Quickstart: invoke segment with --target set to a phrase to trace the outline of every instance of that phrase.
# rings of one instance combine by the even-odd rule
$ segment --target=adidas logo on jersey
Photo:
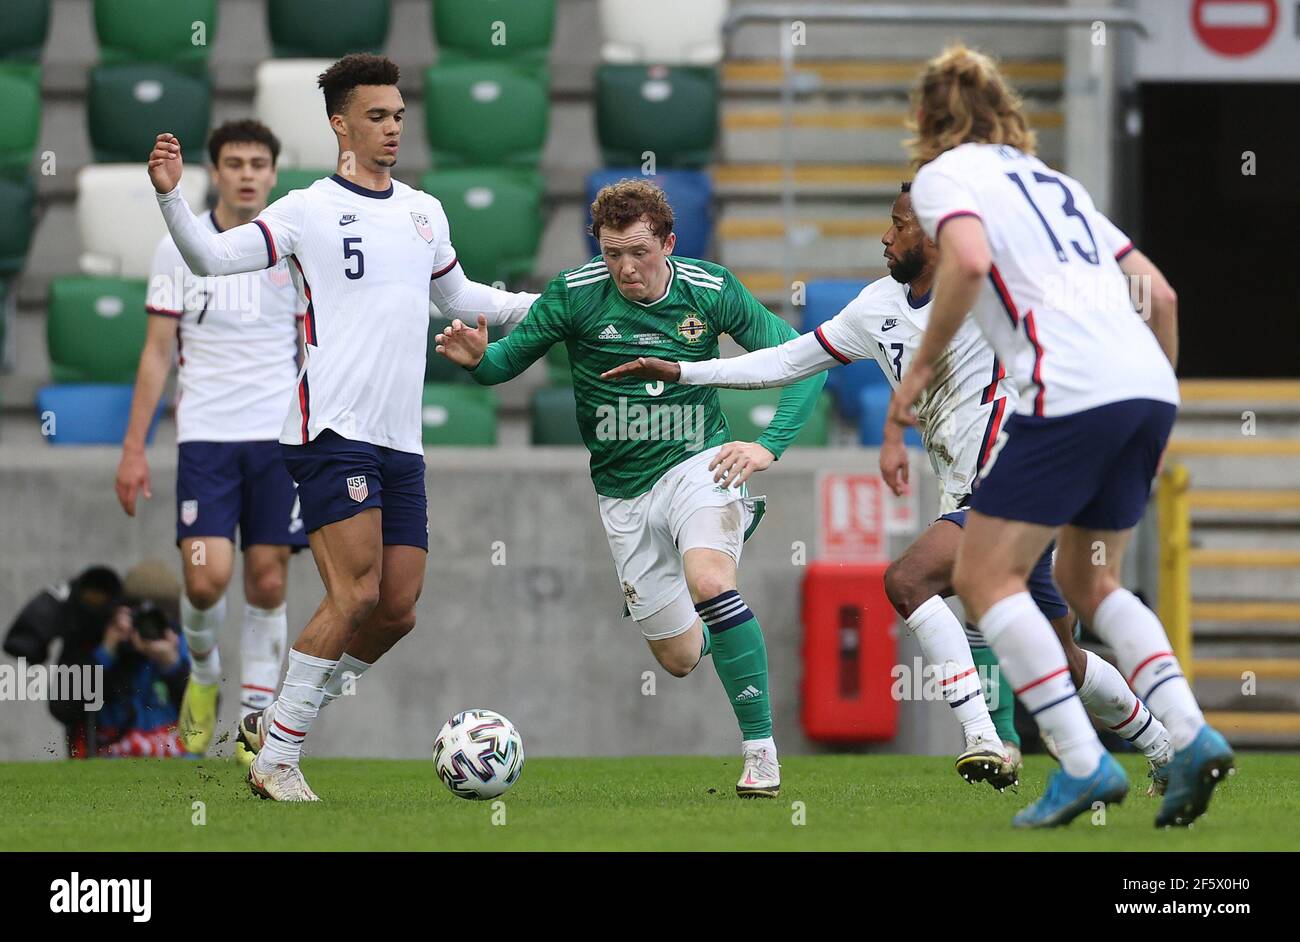
[[[744,702],[762,696],[762,691],[751,684],[734,697],[735,702]]]
[[[358,220],[357,214],[348,213],[350,214],[341,214],[339,221],[339,226],[345,226],[350,225]]]
[[[598,338],[604,340],[617,340],[622,339],[621,333],[610,323],[599,333]]]

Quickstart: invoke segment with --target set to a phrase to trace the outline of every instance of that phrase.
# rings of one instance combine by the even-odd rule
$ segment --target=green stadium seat
[[[35,225],[34,212],[36,200],[36,184],[34,178],[28,177],[16,180],[0,178],[0,277],[15,275],[22,270],[30,246]]]
[[[622,65],[599,66],[596,75],[596,126],[604,161],[607,166],[641,166],[646,152],[653,152],[658,168],[703,166],[711,161],[717,137],[719,92],[717,71],[711,68]]]
[[[0,100],[5,103],[0,115],[0,172],[10,176],[20,176],[26,173],[36,149],[40,133],[42,111],[39,67],[0,62]]]
[[[190,75],[167,66],[128,63],[95,67],[91,72],[87,107],[90,136],[96,163],[138,163],[146,159],[159,133],[169,131],[178,136],[196,166],[195,157],[202,154],[209,127],[211,110],[211,87],[207,77]]]
[[[50,284],[47,323],[47,341],[54,383],[83,383],[90,382],[129,383],[134,380],[145,336],[147,317],[145,310],[147,283],[142,280],[75,276],[54,279]]]
[[[203,69],[216,38],[217,24],[217,0],[94,0],[94,19],[103,63],[141,62],[170,63],[192,69]]]
[[[440,65],[427,69],[425,79],[425,107],[426,129],[435,166],[445,169],[463,165],[537,167],[546,137],[549,113],[549,100],[546,85],[526,72],[507,64],[493,63],[466,63],[458,65]]]
[[[507,283],[531,273],[541,236],[541,202],[543,186],[540,176],[532,173],[506,170],[465,169],[429,172],[422,179],[422,188],[441,201],[449,221],[452,241],[464,271],[471,279],[486,283],[500,282]]]
[[[780,388],[757,390],[745,390],[718,388],[719,402],[730,429],[732,440],[755,441],[771,421],[782,392]],[[802,447],[826,447],[829,443],[829,418],[831,398],[823,392],[793,444]]]
[[[467,370],[453,362],[436,351],[435,336],[451,322],[450,321],[431,317],[427,338],[425,383],[475,383]]]
[[[41,57],[48,34],[51,16],[52,0],[4,0],[4,16],[0,20],[0,59],[8,59],[37,62]]]
[[[538,389],[533,395],[531,402],[530,427],[530,438],[533,445],[584,445],[577,421],[574,389],[567,385],[555,385]]]
[[[541,75],[545,73],[555,22],[555,0],[433,0],[433,25],[441,63],[448,64],[468,58],[508,60]]]
[[[330,176],[335,172],[332,168],[316,169],[308,169],[277,167],[277,182],[270,194],[268,202],[273,202],[293,190],[305,188],[322,178]]]
[[[390,0],[267,0],[267,11],[269,30],[275,56],[283,58],[325,58],[336,59],[353,52],[379,53],[386,43],[390,19]]]
[[[439,446],[495,446],[497,435],[496,394],[492,389],[474,384],[448,383],[431,383],[424,386],[422,412],[423,444]]]

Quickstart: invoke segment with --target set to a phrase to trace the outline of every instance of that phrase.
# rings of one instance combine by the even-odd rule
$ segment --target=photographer
[[[18,616],[5,641],[6,653],[43,664],[53,639],[63,640],[58,660],[59,667],[91,666],[97,679],[94,690],[82,689],[80,699],[52,698],[51,713],[64,725],[69,757],[106,756],[184,756],[176,728],[179,705],[189,673],[184,641],[174,629],[178,616],[180,584],[164,563],[149,561],[135,566],[122,584],[106,567],[90,568],[69,583],[47,589],[30,602]],[[97,711],[90,703],[102,704]]]

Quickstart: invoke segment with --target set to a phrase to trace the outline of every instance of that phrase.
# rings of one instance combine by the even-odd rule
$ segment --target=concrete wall
[[[431,546],[417,629],[358,683],[357,695],[332,704],[312,734],[310,754],[423,758],[444,719],[460,709],[483,705],[503,712],[519,725],[531,755],[727,754],[739,747],[734,721],[710,662],[681,681],[658,669],[633,623],[620,619],[622,601],[581,449],[439,449],[427,453]],[[16,611],[40,587],[98,562],[123,570],[148,555],[174,560],[174,449],[161,442],[150,451],[155,496],[136,519],[125,518],[112,495],[117,449],[31,447],[10,442],[0,448],[0,621],[6,629]],[[815,478],[818,470],[875,470],[874,450],[796,450],[761,476],[753,492],[769,495],[771,510],[745,551],[739,588],[764,625],[768,645],[778,741],[786,753],[823,749],[800,734],[799,587],[803,569],[791,563],[793,541],[815,548]],[[61,757],[60,732],[43,703],[0,702],[0,760]],[[903,703],[898,738],[869,748],[914,753],[943,753],[959,747],[959,732],[944,703]],[[303,553],[291,563],[290,636],[294,637],[323,594],[311,557]],[[240,591],[230,592],[230,621],[220,643],[227,688],[220,716],[227,729],[236,722]],[[932,477],[919,458],[912,474],[920,482],[923,523],[936,502]],[[900,663],[910,664],[919,652],[910,638],[900,637]],[[494,540],[504,542],[506,566],[491,565]],[[654,671],[657,695],[642,696],[644,671]],[[910,539],[895,538],[895,552]]]

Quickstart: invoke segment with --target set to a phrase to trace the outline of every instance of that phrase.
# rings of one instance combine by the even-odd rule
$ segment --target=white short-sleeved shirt
[[[254,222],[262,228],[272,262],[287,257],[307,303],[304,330],[307,353],[279,440],[286,444],[306,444],[327,428],[346,438],[411,453],[422,453],[421,416],[431,280],[451,270],[457,263],[445,214],[437,198],[396,181],[384,192],[367,190],[335,174],[286,195],[267,208]]]
[[[303,310],[286,261],[262,271],[216,277],[198,277],[189,270],[171,236],[164,236],[154,254],[146,310],[150,315],[177,319],[178,396],[177,401],[177,441],[275,441],[280,435],[297,368],[297,319]],[[212,232],[220,232],[212,212],[201,220]]]
[[[1179,403],[1177,380],[1153,333],[1136,312],[1128,281],[1116,262],[1132,248],[1131,242],[1097,209],[1082,184],[1010,146],[968,143],[946,152],[920,169],[911,188],[912,203],[925,232],[937,242],[944,222],[963,215],[981,218],[994,264],[971,313],[1019,388],[1018,412],[1043,416],[1060,416],[1131,398]]]
[[[1016,408],[1017,392],[978,326],[970,319],[964,322],[936,364],[936,375],[916,406],[922,440],[942,487],[941,512],[955,511],[959,499],[969,494],[1008,414]],[[861,293],[834,317],[817,327],[814,333],[826,352],[842,363],[874,358],[894,389],[908,369],[926,331],[931,308],[931,295],[913,300],[908,287],[889,278],[880,278],[865,287]]]

